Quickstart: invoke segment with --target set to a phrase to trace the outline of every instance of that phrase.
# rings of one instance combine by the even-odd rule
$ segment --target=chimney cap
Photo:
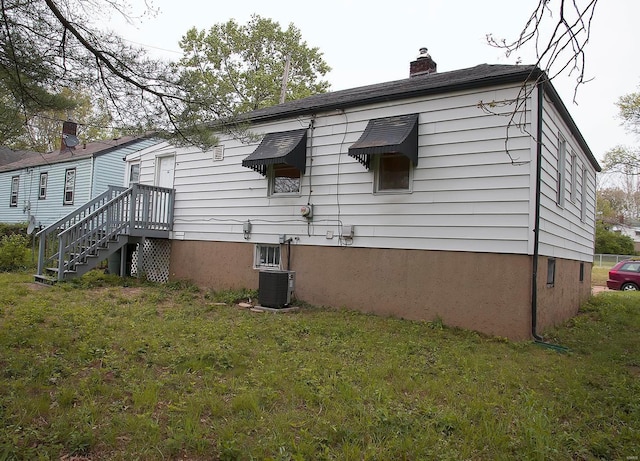
[[[419,52],[418,59],[425,58],[429,58],[430,56],[426,47],[421,47],[419,50]]]

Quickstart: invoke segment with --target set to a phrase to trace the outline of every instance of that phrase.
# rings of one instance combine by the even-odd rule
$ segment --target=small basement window
[[[554,258],[548,258],[547,275],[547,287],[553,287],[555,283],[555,279],[556,261]]]
[[[254,267],[256,269],[264,268],[281,269],[280,261],[281,259],[280,245],[259,244],[255,246]]]

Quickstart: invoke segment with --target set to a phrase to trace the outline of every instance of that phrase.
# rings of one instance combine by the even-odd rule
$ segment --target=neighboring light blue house
[[[63,133],[62,149],[44,154],[34,153],[22,156],[19,160],[0,165],[0,222],[7,223],[32,222],[36,228],[46,226],[58,220],[85,203],[107,190],[109,186],[124,186],[125,178],[131,178],[129,182],[135,182],[135,178],[125,171],[126,164],[123,160],[126,156],[158,143],[154,138],[126,136],[121,138],[81,144],[73,134],[73,142],[65,142],[66,137]]]

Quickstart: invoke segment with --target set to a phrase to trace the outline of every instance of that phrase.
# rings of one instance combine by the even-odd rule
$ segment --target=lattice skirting
[[[153,239],[149,238],[144,240],[142,247],[142,257],[140,262],[140,254],[141,244],[137,244],[136,249],[132,255],[132,261],[131,274],[138,277],[138,269],[147,280],[160,283],[167,283],[169,276],[169,270],[171,247],[171,241],[166,239]]]

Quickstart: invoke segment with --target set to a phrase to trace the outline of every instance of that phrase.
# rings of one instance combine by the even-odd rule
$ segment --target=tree
[[[598,222],[596,225],[595,254],[602,254],[631,255],[635,253],[633,239],[627,236],[611,231],[604,223]]]
[[[184,57],[177,63],[181,73],[181,82],[192,98],[189,107],[196,122],[200,123],[223,118],[232,118],[239,114],[264,107],[275,105],[284,100],[297,99],[328,91],[329,83],[322,79],[330,70],[318,49],[309,47],[302,39],[300,31],[292,24],[284,31],[277,22],[254,14],[246,25],[240,25],[233,20],[212,26],[208,31],[191,28],[180,42]]]
[[[634,147],[618,145],[607,152],[605,155],[603,164],[606,171],[617,173],[628,176],[636,176],[640,174],[640,151]],[[616,104],[618,107],[618,115],[625,127],[628,131],[636,134],[640,133],[640,93],[636,92],[620,97]]]
[[[70,109],[60,110],[51,109],[33,114],[22,127],[21,132],[7,146],[16,149],[24,149],[42,152],[48,152],[60,148],[62,120],[83,121],[78,126],[78,136],[84,142],[88,142],[116,137],[120,134],[118,130],[110,126],[111,118],[105,109],[93,103],[89,94],[68,89],[63,89],[59,96],[68,100],[74,105]]]
[[[274,22],[256,17],[245,27],[232,22],[212,28],[209,34],[190,30],[183,42],[187,56],[182,61],[182,66],[149,58],[143,49],[128,45],[118,35],[100,28],[111,15],[118,14],[130,20],[134,14],[127,0],[0,0],[0,104],[1,114],[0,145],[24,136],[23,128],[40,112],[69,110],[76,102],[63,96],[62,88],[81,89],[88,91],[95,105],[105,110],[115,125],[124,129],[142,132],[150,130],[166,132],[203,147],[216,141],[209,133],[200,123],[216,120],[218,126],[235,127],[233,116],[241,111],[278,102],[278,95],[273,99],[274,87],[280,81],[288,58],[291,69],[287,87],[287,97],[296,98],[327,90],[329,83],[319,80],[329,69],[316,48],[309,48],[301,39],[300,32],[291,25],[285,32]],[[153,14],[155,10],[146,3],[142,14]]]
[[[128,45],[114,33],[102,31],[99,26],[113,14],[120,14],[130,19],[132,12],[126,0],[0,0],[0,102],[3,116],[9,123],[8,128],[0,131],[0,144],[16,137],[18,124],[27,125],[35,114],[50,110],[63,111],[72,108],[76,102],[62,94],[63,88],[81,88],[89,91],[93,102],[107,111],[117,125],[138,130],[175,128],[187,97],[177,81],[168,63],[148,58],[143,50]]]

